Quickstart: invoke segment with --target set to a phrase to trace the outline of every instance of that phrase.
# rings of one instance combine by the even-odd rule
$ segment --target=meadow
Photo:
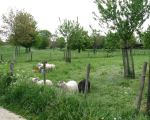
[[[117,50],[112,53],[109,53],[109,58],[104,50],[98,50],[96,54],[93,54],[92,50],[87,50],[80,53],[76,51],[72,51],[72,59],[71,63],[66,63],[64,60],[64,55],[63,50],[55,49],[50,49],[42,50],[32,49],[32,61],[30,61],[30,54],[26,54],[24,48],[20,48],[20,55],[14,58],[14,47],[9,45],[0,47],[0,54],[3,60],[0,64],[0,105],[17,113],[23,116],[29,120],[148,120],[150,119],[146,114],[145,110],[146,106],[147,94],[147,76],[146,81],[140,113],[136,116],[135,111],[136,106],[135,102],[140,85],[141,74],[142,72],[143,63],[149,61],[149,55],[150,55],[148,50],[133,50],[134,57],[136,78],[134,79],[128,79],[123,77],[123,66],[122,61],[121,50]],[[52,63],[56,65],[56,69],[47,73],[46,74],[46,78],[52,80],[55,85],[60,81],[76,80],[78,82],[86,77],[86,68],[88,64],[91,64],[90,76],[91,88],[90,92],[85,99],[84,94],[80,93],[71,93],[62,91],[54,86],[50,88],[51,87],[45,86],[39,86],[31,82],[31,78],[37,76],[43,80],[43,74],[37,73],[32,72],[32,68],[37,65],[36,64],[45,60],[49,62],[47,63]],[[14,71],[14,75],[10,77],[8,73],[9,71],[9,65],[15,58]],[[11,83],[7,84],[10,79]]]

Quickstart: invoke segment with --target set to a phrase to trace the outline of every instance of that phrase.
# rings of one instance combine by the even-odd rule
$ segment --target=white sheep
[[[55,69],[55,64],[51,64],[47,63],[45,64],[45,68],[47,71]],[[40,72],[43,67],[43,63],[38,63],[37,66],[39,70]]]
[[[47,70],[50,70],[55,69],[55,64],[48,64],[47,62],[46,66],[45,66]]]
[[[32,78],[32,82],[36,83],[39,79],[38,77],[34,77],[36,78]]]
[[[65,90],[69,91],[73,91],[74,92],[78,91],[78,85],[76,81],[72,80],[71,81],[65,82],[63,81],[58,83],[58,87],[59,87]]]
[[[47,80],[45,81],[46,85],[52,86],[53,84],[51,80]],[[44,85],[44,80],[40,80],[36,82],[38,85]]]
[[[39,78],[37,76],[36,78],[32,78],[32,82],[37,83],[39,85],[44,85],[44,80],[39,80]],[[53,84],[51,80],[46,80],[45,83],[46,81],[46,85],[52,86]]]

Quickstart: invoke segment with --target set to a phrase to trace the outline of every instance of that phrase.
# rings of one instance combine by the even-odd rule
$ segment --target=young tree
[[[66,45],[64,37],[58,37],[56,40],[56,46],[61,49],[66,47],[64,46]]]
[[[74,27],[69,38],[70,40],[70,47],[73,49],[78,49],[78,53],[82,52],[80,51],[83,50],[89,46],[90,46],[90,40],[88,34],[88,32],[83,29],[84,28],[80,26],[78,22],[77,22]]]
[[[13,28],[14,30],[14,23],[15,19],[14,21],[16,14],[19,12],[17,11],[12,10],[14,9],[10,9],[10,12],[9,10],[8,15],[3,15],[5,14],[2,15],[3,25],[1,27],[0,33],[6,37],[7,38],[7,42],[8,42],[14,45],[15,47],[15,55],[18,56],[19,50],[18,48],[19,44],[19,43],[14,37],[15,34]]]
[[[42,30],[38,31],[38,32],[36,36],[35,43],[36,44],[34,44],[36,48],[40,49],[44,49],[49,46],[50,39],[52,35],[51,34],[48,30]]]
[[[63,37],[65,38],[66,44],[65,59],[66,62],[71,62],[71,51],[70,48],[71,50],[70,45],[70,40],[69,39],[71,35],[71,33],[74,27],[74,23],[76,22],[69,20],[64,20],[62,24],[59,26],[58,25],[58,30]]]
[[[120,47],[120,43],[118,42],[120,38],[119,37],[117,33],[115,33],[109,32],[105,38],[104,47],[107,53],[110,53],[114,51],[116,49]],[[107,55],[108,55],[109,54],[107,54]]]
[[[5,33],[8,38],[16,47],[16,49],[18,45],[21,45],[25,47],[26,49],[26,51],[30,51],[30,47],[31,47],[35,39],[36,26],[36,22],[31,14],[28,13],[23,11],[24,10],[17,11],[15,12],[11,9],[9,12],[8,16],[4,15],[3,16],[3,20],[4,24],[2,28],[3,33]]]
[[[147,18],[149,18],[150,12],[150,4],[148,0],[95,0],[95,2],[97,5],[100,14],[98,17],[95,13],[96,18],[95,19],[100,21],[102,24],[107,23],[108,28],[113,31],[116,31],[118,34],[120,38],[122,45],[121,44],[123,61],[124,69],[124,77],[135,78],[134,65],[132,51],[130,43],[131,36],[132,36],[134,32],[140,28]]]
[[[32,15],[28,13],[23,11],[19,11],[16,15],[14,21],[14,28],[13,26],[14,35],[13,33],[14,40],[18,41],[18,43],[22,46],[26,48],[26,52],[30,52],[30,49],[33,44],[35,40],[36,30],[36,24],[37,24]]]
[[[78,18],[76,22],[75,21],[65,20],[64,19],[64,23],[60,26],[59,25],[59,30],[60,32],[66,40],[66,48],[69,49],[78,49],[79,54],[80,52],[80,51],[84,49],[88,46],[89,46],[90,41],[89,40],[88,32],[83,29],[78,22]]]
[[[104,47],[105,36],[100,35],[100,33],[96,30],[91,27],[92,31],[92,33],[90,37],[91,42],[92,40],[91,44],[91,48],[93,48],[93,53],[96,54],[98,48],[99,49]]]
[[[2,16],[3,24],[1,27],[0,33],[6,37],[9,37],[11,33],[12,35],[14,31],[13,32],[14,25],[14,21],[17,11],[15,11],[12,9],[10,9],[9,13],[8,11],[8,16],[3,14]]]

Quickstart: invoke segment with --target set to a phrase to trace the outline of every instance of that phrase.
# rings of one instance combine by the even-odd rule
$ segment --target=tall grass
[[[0,63],[0,104],[22,115],[26,118],[30,120],[95,120],[148,120],[149,118],[145,113],[145,109],[147,93],[147,84],[144,92],[142,106],[141,111],[139,115],[135,115],[135,101],[139,87],[139,81],[141,76],[142,66],[144,61],[148,61],[149,56],[147,52],[138,54],[135,50],[134,55],[135,65],[136,79],[131,80],[123,78],[123,68],[121,55],[120,51],[115,51],[111,57],[106,57],[106,53],[103,51],[99,51],[95,56],[91,50],[89,56],[87,51],[82,52],[79,55],[76,50],[72,52],[73,59],[71,64],[65,63],[63,59],[63,51],[57,50],[53,50],[55,51],[49,49],[45,50],[39,50],[33,49],[33,61],[26,61],[26,55],[23,48],[21,48],[21,55],[17,57],[14,69],[14,73],[13,80],[11,82],[8,74],[9,70],[9,61],[4,61]],[[75,80],[78,82],[84,78],[86,74],[86,67],[89,62],[91,65],[90,82],[91,80],[91,91],[88,95],[86,101],[83,94],[76,93],[74,94],[63,91],[54,86],[53,87],[43,86],[39,86],[31,82],[31,77],[40,77],[40,79],[43,79],[43,75],[39,73],[33,73],[31,68],[44,60],[46,60],[50,63],[54,63],[56,65],[56,69],[47,73],[45,78],[52,80],[55,86],[58,81],[62,80],[67,81],[71,79]],[[6,57],[6,59],[11,59],[10,55],[11,55],[14,48],[9,46],[6,46],[1,49]]]

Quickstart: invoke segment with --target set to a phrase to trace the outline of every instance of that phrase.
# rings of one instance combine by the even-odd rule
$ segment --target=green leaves
[[[150,12],[150,2],[147,0],[104,0],[96,0],[95,3],[96,3],[100,14],[99,19],[101,21],[104,23],[107,23],[110,30],[118,32],[118,33],[120,37],[123,41],[128,41],[131,37],[133,33],[135,30],[140,28],[141,26],[149,16]],[[111,28],[112,24],[116,29],[111,29],[112,27]]]
[[[141,34],[141,38],[143,44],[144,42],[144,47],[146,48],[150,48],[150,25],[147,30],[148,31],[146,31]]]
[[[40,30],[36,36],[35,40],[35,44],[34,44],[36,48],[43,49],[44,49],[49,46],[49,42],[52,35],[48,30]]]
[[[16,40],[19,42],[17,43],[27,48],[32,46],[32,43],[33,45],[36,29],[36,22],[31,14],[28,13],[23,11],[19,11],[16,15],[14,21],[14,26],[13,28],[15,41]]]
[[[75,23],[75,21],[68,20],[64,20],[64,22],[60,25],[58,29],[61,35],[66,39],[67,47],[67,48],[71,49],[69,48],[74,49],[78,49],[79,53],[80,51],[80,50],[85,48],[89,42],[89,39],[88,32],[83,29],[78,22],[78,19]]]
[[[3,23],[3,28],[2,32],[7,34],[5,35],[7,36],[9,41],[15,45],[21,45],[25,47],[31,47],[34,41],[35,34],[36,28],[36,24],[37,24],[32,15],[22,10],[18,11],[15,11],[15,12],[11,9],[9,12],[8,16],[4,15],[2,17],[3,21],[4,25]]]

